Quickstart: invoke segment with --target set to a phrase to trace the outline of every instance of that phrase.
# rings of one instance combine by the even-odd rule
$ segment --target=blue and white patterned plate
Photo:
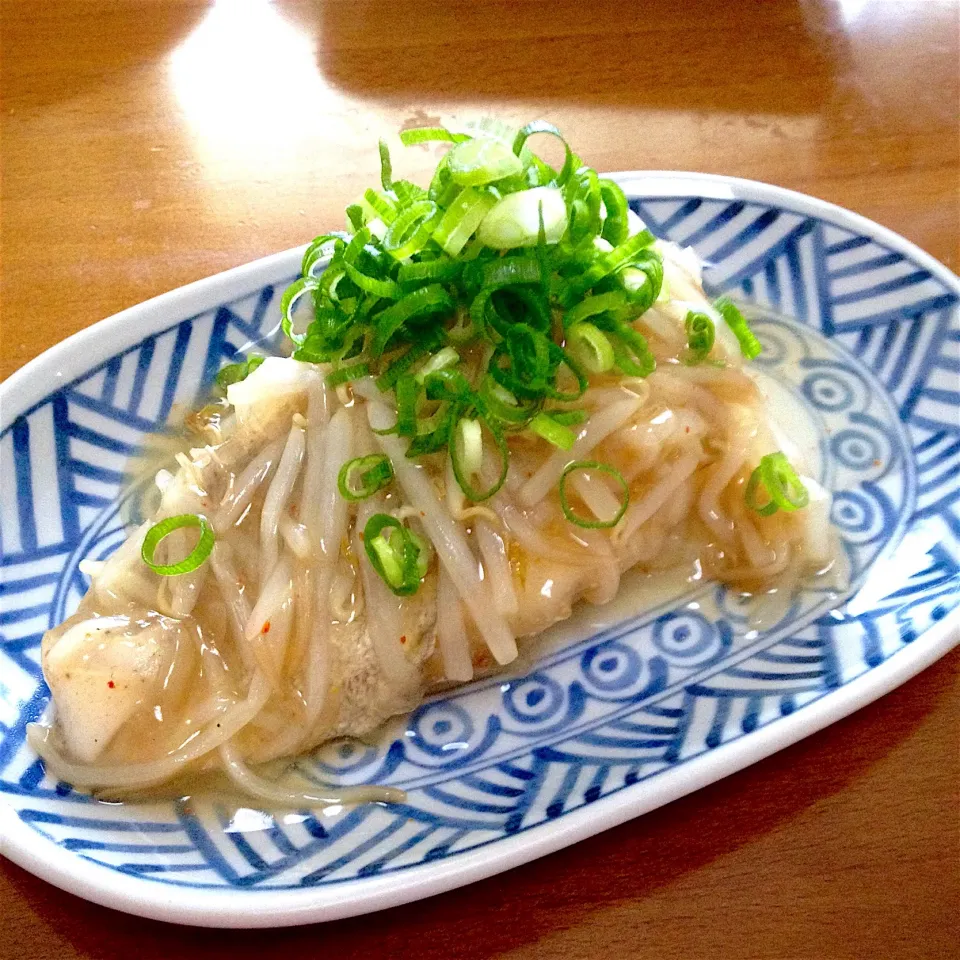
[[[126,464],[179,404],[193,405],[224,361],[255,343],[271,342],[279,293],[296,272],[301,251],[284,253],[173,292],[86,330],[41,357],[3,384],[0,459],[0,821],[3,854],[68,891],[133,913],[196,924],[242,926],[294,924],[365,912],[427,896],[512,867],[645,812],[758,760],[849,713],[906,680],[955,644],[960,581],[960,281],[945,268],[890,231],[831,205],[760,183],[688,174],[620,174],[633,207],[657,234],[693,246],[708,263],[707,286],[756,303],[771,387],[794,398],[813,437],[820,480],[835,492],[833,516],[851,572],[851,587],[839,597],[820,586],[806,590],[778,627],[752,631],[740,606],[722,589],[707,584],[597,633],[586,614],[526,674],[476,684],[426,704],[371,745],[328,749],[314,761],[319,776],[399,785],[409,792],[406,804],[275,816],[202,799],[146,806],[101,804],[50,778],[23,741],[25,728],[49,702],[38,660],[41,634],[72,611],[87,585],[78,561],[103,557],[117,546],[136,501],[121,489]]]

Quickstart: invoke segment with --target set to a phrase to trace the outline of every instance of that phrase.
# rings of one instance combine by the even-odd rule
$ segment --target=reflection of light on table
[[[170,76],[174,94],[194,135],[200,161],[215,168],[216,176],[228,179],[248,175],[272,176],[295,167],[297,150],[304,146],[310,125],[303,122],[304,111],[321,111],[337,97],[328,89],[317,69],[311,39],[279,14],[267,0],[218,0],[208,15],[170,57]]]
[[[913,12],[909,8],[918,4],[939,4],[947,7],[953,0],[839,0],[839,7],[841,15],[845,23],[850,24],[856,20],[865,9],[873,5],[884,4],[888,6],[895,4],[907,9],[902,10],[907,17]]]

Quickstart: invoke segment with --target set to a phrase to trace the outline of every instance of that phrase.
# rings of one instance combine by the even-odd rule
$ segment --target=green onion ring
[[[559,497],[562,511],[568,521],[578,526],[589,529],[606,529],[614,527],[620,521],[627,509],[630,501],[628,485],[620,472],[611,466],[595,461],[582,460],[572,462],[566,466],[561,476],[559,484]],[[569,505],[566,495],[566,483],[570,474],[579,470],[594,470],[608,475],[614,478],[623,490],[623,500],[615,516],[610,521],[594,520],[587,520],[575,514]]]
[[[364,362],[354,364],[338,368],[327,375],[326,382],[329,386],[334,387],[368,376],[370,372],[369,364]]]
[[[447,155],[447,167],[454,181],[464,186],[480,186],[520,174],[523,169],[522,161],[503,141],[490,137],[478,137],[454,146]]]
[[[360,501],[380,491],[392,481],[394,474],[391,462],[385,454],[373,454],[355,458],[344,463],[339,471],[337,483],[339,492],[344,499],[353,502]]]
[[[404,596],[415,594],[422,578],[426,574],[429,558],[428,548],[423,540],[395,518],[387,514],[377,513],[370,517],[364,529],[362,538],[365,551],[374,570],[395,595]]]
[[[627,304],[627,297],[625,293],[620,291],[612,291],[586,298],[568,311],[564,317],[564,327],[569,328],[586,319],[601,313],[619,310]]]
[[[599,185],[602,201],[606,209],[606,217],[604,221],[601,237],[615,247],[624,242],[629,236],[628,204],[625,194],[618,184],[608,179],[599,179]]]
[[[721,297],[714,303],[714,307],[721,315],[738,340],[743,356],[750,360],[755,359],[762,351],[762,346],[743,315],[728,297]]]
[[[714,322],[707,314],[697,311],[688,311],[686,316],[684,325],[687,334],[689,355],[687,362],[693,364],[700,363],[708,355],[714,344],[716,331]]]
[[[560,295],[560,299],[564,306],[570,307],[599,281],[627,265],[645,248],[654,243],[656,238],[649,231],[644,230],[628,239],[611,251],[596,258],[581,276],[574,278],[565,285]]]
[[[215,536],[212,528],[204,517],[196,514],[183,514],[161,520],[147,531],[141,550],[142,560],[153,572],[163,576],[174,576],[192,572],[201,566],[211,553],[215,543]],[[199,539],[191,552],[183,559],[175,563],[163,565],[154,563],[154,558],[158,545],[172,532],[185,528],[198,528],[200,532]]]
[[[541,412],[534,416],[528,425],[528,429],[556,447],[563,450],[570,450],[575,443],[576,435],[568,426],[561,424],[550,414]]]
[[[398,136],[405,147],[429,142],[448,142],[456,144],[472,139],[469,134],[454,133],[442,127],[427,127],[404,130]]]
[[[566,349],[590,374],[597,374],[607,372],[614,366],[615,358],[614,348],[605,334],[591,323],[581,322],[576,324],[568,331],[566,339]]]
[[[311,277],[313,273],[313,268],[329,254],[331,245],[337,240],[349,240],[349,234],[341,232],[333,232],[316,237],[308,246],[304,253],[301,265],[301,273],[303,277]]]
[[[264,362],[265,357],[257,355],[252,355],[242,361],[226,365],[218,371],[215,378],[217,385],[225,391],[228,386],[243,380]]]
[[[431,200],[421,200],[404,209],[388,228],[382,242],[383,248],[397,260],[403,260],[420,251],[428,242],[442,214],[441,208]]]
[[[409,320],[415,317],[446,311],[453,309],[454,301],[440,284],[432,284],[407,294],[376,317],[371,349],[373,356],[378,357],[382,354],[390,338]]]
[[[809,493],[785,455],[781,451],[762,457],[758,466],[750,476],[745,493],[745,501],[748,507],[761,516],[768,516],[781,509],[787,512],[792,512],[807,506],[809,502]],[[768,500],[762,503],[757,495],[761,489],[767,494]]]
[[[483,502],[497,493],[505,482],[509,466],[509,451],[504,436],[496,426],[486,417],[479,418],[487,427],[493,437],[499,453],[501,465],[499,476],[490,487],[485,490],[480,490],[473,486],[464,468],[464,464],[460,461],[457,441],[459,430],[455,429],[451,431],[448,446],[448,450],[455,478],[462,491],[468,499],[476,503]]]
[[[382,186],[385,191],[391,190],[392,186],[392,167],[388,145],[382,138],[378,143],[381,166],[381,180]]]
[[[454,200],[448,206],[433,233],[433,239],[450,257],[456,257],[477,229],[485,216],[497,202],[496,196],[490,191],[479,189],[475,186],[468,186],[463,188]]]
[[[280,302],[281,326],[284,333],[294,344],[299,345],[306,339],[306,334],[295,334],[292,328],[292,309],[301,296],[316,290],[320,287],[320,280],[311,276],[298,278],[285,290]]]
[[[462,271],[464,265],[459,261],[447,259],[436,259],[438,260],[402,263],[399,268],[397,280],[402,286],[423,281],[448,282],[456,280]]]
[[[515,154],[520,156],[527,139],[535,134],[546,133],[560,140],[565,150],[565,160],[560,173],[556,179],[556,184],[563,187],[573,173],[574,165],[574,158],[571,148],[557,127],[545,121],[532,121],[521,128],[516,135],[512,147]]]
[[[383,222],[387,226],[393,222],[397,215],[398,210],[396,205],[389,197],[369,187],[365,192],[363,199],[373,214]]]

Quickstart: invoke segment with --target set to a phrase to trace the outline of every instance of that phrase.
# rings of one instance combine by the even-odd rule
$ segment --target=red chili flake
[[[107,684],[110,689],[116,688],[115,687],[115,682],[111,680],[109,680]]]
[[[262,633],[265,634],[269,633],[271,624],[269,620],[263,624]]]
[[[365,537],[364,538],[364,533],[365,532],[361,531],[359,533],[359,539],[362,541],[364,541]]]
[[[689,426],[685,427],[685,433],[690,433],[690,427]]]
[[[882,461],[880,459],[876,459],[872,462],[875,467],[879,467],[882,465]]]
[[[420,511],[420,515],[421,517],[425,517],[425,513],[424,511]]]
[[[401,644],[405,644],[407,642],[407,638],[406,635],[401,635],[400,640]]]

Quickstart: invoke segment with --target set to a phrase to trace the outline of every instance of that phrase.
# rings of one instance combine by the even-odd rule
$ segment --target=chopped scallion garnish
[[[768,516],[781,509],[789,513],[806,506],[809,502],[809,493],[785,455],[780,451],[762,457],[759,464],[751,474],[745,492],[745,500],[748,507],[761,516]]]
[[[380,184],[369,188],[348,209],[349,232],[323,234],[307,247],[300,276],[281,299],[281,327],[294,344],[294,359],[328,365],[327,383],[337,385],[370,375],[383,393],[392,391],[398,419],[388,431],[407,438],[407,457],[415,458],[446,451],[463,494],[476,503],[492,496],[505,480],[509,458],[507,435],[538,436],[561,449],[570,449],[586,411],[552,408],[579,400],[595,376],[648,377],[657,363],[638,322],[663,289],[663,261],[649,230],[631,233],[629,205],[621,186],[582,163],[555,125],[535,120],[515,132],[487,123],[468,133],[435,126],[402,132],[403,145],[448,144],[427,188],[397,178],[387,143],[380,143]],[[692,313],[687,322],[688,362],[700,362],[712,349],[714,331],[707,314]],[[717,305],[748,357],[760,348],[736,307],[722,300]],[[564,159],[557,170],[532,149],[547,136],[559,141]],[[388,532],[379,548],[383,570],[391,565],[389,546],[399,534]],[[221,380],[238,377],[247,371],[226,367]],[[617,478],[611,467],[594,467]]]
[[[553,445],[563,450],[570,450],[576,439],[576,434],[567,426],[562,424],[549,414],[542,412],[532,418],[529,424],[529,429]]]
[[[721,315],[738,340],[743,356],[750,360],[755,359],[762,351],[762,346],[750,328],[748,322],[740,311],[730,299],[722,296],[714,303],[714,307]]]
[[[265,357],[257,355],[251,355],[242,361],[226,365],[219,370],[215,378],[217,385],[224,390],[233,383],[241,382],[264,362]]]
[[[375,571],[392,592],[400,596],[411,595],[417,591],[420,581],[426,574],[429,562],[429,549],[425,541],[395,518],[387,514],[377,513],[370,517],[364,529],[362,539],[366,553]]]
[[[163,519],[148,530],[142,545],[141,556],[145,564],[155,573],[165,576],[174,576],[189,573],[200,567],[209,556],[215,546],[215,536],[212,528],[204,517],[193,514],[183,514]],[[197,528],[200,532],[198,541],[189,554],[181,560],[168,564],[156,564],[155,559],[156,551],[161,542],[175,530]]]
[[[393,479],[393,471],[390,459],[381,453],[351,459],[342,465],[338,475],[338,488],[341,495],[348,501],[358,501],[373,495],[388,485]]]
[[[688,348],[687,362],[691,364],[700,363],[710,353],[715,341],[715,325],[713,321],[707,314],[697,311],[688,311],[685,320],[685,329],[687,334]]]
[[[559,495],[561,508],[567,520],[580,527],[592,529],[603,529],[615,527],[626,511],[630,501],[628,484],[620,472],[611,466],[595,461],[582,460],[569,463],[562,473],[559,486]],[[612,477],[620,488],[622,495],[619,507],[613,517],[605,520],[586,518],[574,512],[569,503],[566,491],[566,486],[570,476],[577,472],[583,472],[588,474],[597,473]]]
[[[607,372],[613,367],[615,360],[614,349],[608,337],[593,324],[586,322],[581,322],[574,325],[567,333],[567,349],[573,357],[588,373],[595,374]]]

